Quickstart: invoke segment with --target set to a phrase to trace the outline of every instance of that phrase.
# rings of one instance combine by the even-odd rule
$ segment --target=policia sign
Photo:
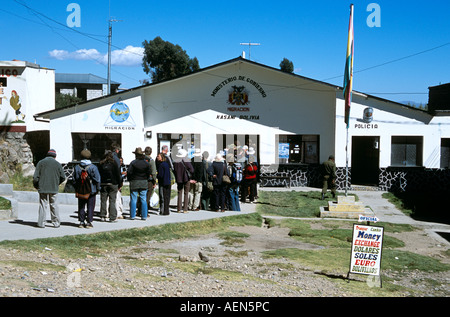
[[[352,248],[349,274],[351,273],[380,276],[380,268],[382,248],[384,229],[383,227],[370,226],[368,225],[354,224],[353,229]]]

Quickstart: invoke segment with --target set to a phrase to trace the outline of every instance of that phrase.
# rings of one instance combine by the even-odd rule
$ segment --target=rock
[[[201,252],[199,252],[199,256],[201,260],[205,262],[209,262],[209,257],[205,255]]]

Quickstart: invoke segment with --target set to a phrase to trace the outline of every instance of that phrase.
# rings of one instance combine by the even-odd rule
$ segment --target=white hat
[[[184,149],[179,149],[177,152],[176,157],[181,158],[185,157],[187,155],[187,151]]]
[[[248,154],[251,155],[255,154],[255,151],[253,147],[250,147],[248,151]]]

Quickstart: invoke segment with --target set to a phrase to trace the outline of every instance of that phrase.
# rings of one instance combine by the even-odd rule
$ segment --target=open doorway
[[[357,185],[365,185],[378,186],[379,180],[379,156],[380,140],[379,136],[353,136],[352,139],[351,174],[351,183]]]

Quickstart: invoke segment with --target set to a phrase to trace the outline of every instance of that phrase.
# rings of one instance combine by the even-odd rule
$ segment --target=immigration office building
[[[67,164],[81,160],[80,151],[86,147],[93,153],[92,161],[98,161],[111,144],[118,142],[125,165],[134,159],[134,148],[151,146],[154,158],[163,145],[168,145],[172,152],[180,148],[186,149],[191,156],[196,148],[209,152],[211,160],[218,153],[226,153],[236,148],[244,147],[255,156],[261,167],[261,186],[320,186],[320,164],[334,154],[338,172],[338,189],[345,189],[348,175],[349,185],[369,185],[385,190],[406,190],[408,186],[424,186],[437,180],[449,180],[450,148],[450,101],[441,90],[449,92],[448,85],[439,86],[439,96],[427,111],[354,91],[351,109],[347,143],[347,127],[344,121],[344,103],[342,87],[288,73],[239,57],[178,78],[149,84],[60,109],[35,113],[35,121],[47,122],[50,133],[50,147],[57,151],[59,161]],[[430,86],[430,101],[433,90]]]

